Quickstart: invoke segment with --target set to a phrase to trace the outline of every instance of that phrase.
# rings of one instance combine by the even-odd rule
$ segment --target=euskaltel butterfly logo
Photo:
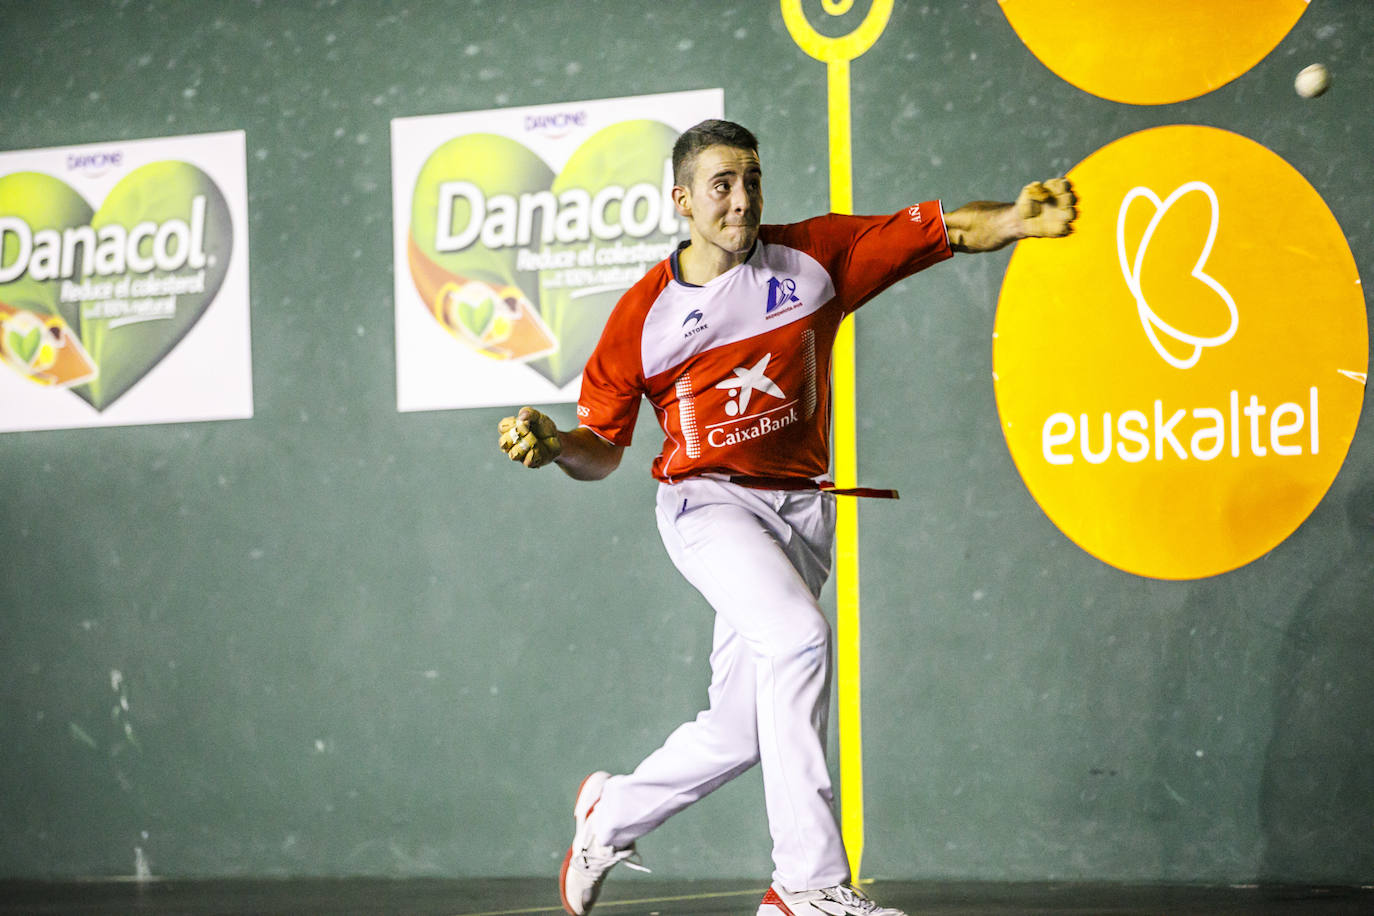
[[[231,217],[223,194],[206,172],[184,161],[159,161],[139,167],[120,180],[96,209],[61,179],[31,170],[0,176],[0,364],[36,384],[67,389],[99,411],[106,410],[168,355],[205,313],[224,281],[233,246]]]
[[[664,123],[641,119],[617,123],[588,137],[556,175],[545,161],[516,140],[490,133],[463,134],[440,145],[423,164],[414,189],[407,254],[411,278],[427,309],[443,328],[484,358],[524,363],[560,387],[581,372],[619,295],[670,252],[679,224],[671,200],[672,177],[669,154],[677,132]]]

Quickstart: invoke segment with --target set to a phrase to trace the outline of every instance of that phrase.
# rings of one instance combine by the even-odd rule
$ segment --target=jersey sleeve
[[[913,205],[896,213],[883,216],[854,216],[830,214],[781,228],[779,240],[786,244],[797,244],[812,252],[836,281],[836,291],[847,312],[854,310],[896,282],[952,256],[940,202],[933,200]]]
[[[614,445],[630,446],[645,386],[643,375],[641,342],[645,314],[643,280],[617,304],[609,317],[599,340],[583,370],[581,388],[576,410],[579,423]]]
[[[630,445],[639,410],[642,389],[633,387],[631,380],[610,352],[619,348],[613,346],[603,350],[599,345],[584,369],[577,411],[579,425],[587,427],[607,442],[622,446]]]

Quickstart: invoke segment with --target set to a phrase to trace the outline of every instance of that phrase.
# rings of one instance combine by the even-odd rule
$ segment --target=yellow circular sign
[[[1079,219],[1067,240],[1023,240],[1008,263],[995,324],[993,363],[997,404],[1013,460],[1036,501],[1062,531],[1090,554],[1127,572],[1164,579],[1195,579],[1232,570],[1272,550],[1300,525],[1331,486],[1349,449],[1361,413],[1368,362],[1368,328],[1363,294],[1353,256],[1335,219],[1315,189],[1281,158],[1253,141],[1216,128],[1175,125],[1134,133],[1103,147],[1069,172],[1079,198]]]
[[[1118,102],[1149,105],[1171,103],[1193,98],[1225,85],[1255,66],[1289,33],[1308,5],[1305,0],[1110,0],[1001,0],[1001,9],[1024,44],[1050,70],[1074,86],[1099,97]]]
[[[829,63],[843,63],[860,57],[874,44],[885,28],[893,8],[893,0],[872,0],[871,6],[858,27],[847,35],[837,38],[826,37],[816,30],[807,19],[801,7],[801,0],[780,0],[780,7],[784,22],[795,42],[808,54],[818,60]],[[824,10],[832,16],[839,16],[849,11],[853,0],[824,0]]]

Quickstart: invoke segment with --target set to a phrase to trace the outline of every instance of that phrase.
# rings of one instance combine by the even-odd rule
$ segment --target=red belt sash
[[[809,478],[763,477],[743,475],[732,475],[727,480],[738,485],[758,489],[789,490],[818,490],[838,495],[873,498],[898,499],[899,495],[897,490],[863,487],[838,487],[831,481],[825,480],[819,481]]]

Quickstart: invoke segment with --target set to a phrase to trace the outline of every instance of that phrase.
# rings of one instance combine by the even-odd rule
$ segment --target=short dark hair
[[[719,145],[758,152],[758,142],[754,134],[744,127],[734,122],[716,119],[709,119],[698,123],[683,133],[674,144],[672,155],[672,165],[675,184],[686,187],[690,185],[696,158],[701,151],[711,146]]]

